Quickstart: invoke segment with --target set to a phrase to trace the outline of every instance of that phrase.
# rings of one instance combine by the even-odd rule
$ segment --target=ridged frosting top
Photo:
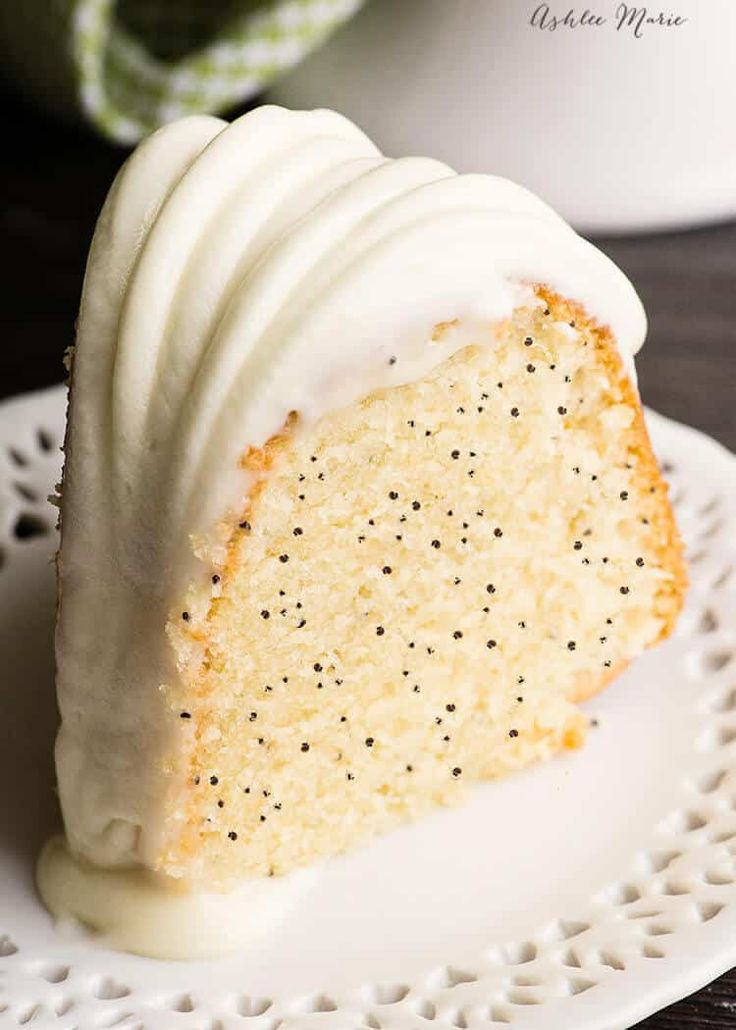
[[[164,790],[163,756],[170,741],[161,686],[176,676],[165,635],[165,623],[191,581],[211,569],[195,558],[192,540],[204,538],[227,513],[241,510],[250,485],[237,460],[248,446],[261,446],[295,410],[302,425],[379,387],[413,381],[473,339],[473,333],[508,316],[532,283],[543,283],[584,305],[601,323],[609,325],[628,364],[645,337],[645,316],[634,289],[619,270],[533,195],[506,180],[486,175],[457,175],[446,165],[425,158],[387,159],[352,123],[334,112],[261,107],[230,124],[212,117],[189,117],[157,131],[129,158],[110,190],[91,247],[78,324],[62,505],[61,600],[57,635],[58,687],[62,724],[56,751],[60,791],[69,843],[75,852],[104,866],[149,864],[156,850]],[[434,325],[456,319],[463,329],[428,347]]]

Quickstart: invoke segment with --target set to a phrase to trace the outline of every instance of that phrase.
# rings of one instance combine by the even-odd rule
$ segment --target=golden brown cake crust
[[[659,611],[664,620],[659,640],[666,639],[672,631],[683,607],[688,581],[683,545],[669,500],[669,487],[662,475],[652,448],[648,430],[636,387],[626,373],[619,349],[609,329],[589,318],[581,305],[563,298],[544,286],[536,286],[537,295],[544,299],[553,314],[565,321],[573,321],[580,326],[587,326],[594,337],[603,362],[616,382],[624,401],[634,406],[636,413],[634,422],[629,430],[630,448],[638,457],[638,471],[641,484],[665,501],[653,506],[652,533],[658,543],[655,547],[662,565],[670,571],[671,577],[664,581],[658,599]],[[621,662],[596,678],[586,677],[577,683],[570,699],[576,703],[581,703],[596,695],[620,675],[627,666],[628,662]]]
[[[563,298],[544,286],[537,286],[534,291],[546,302],[554,316],[587,329],[595,339],[601,360],[615,382],[623,402],[632,406],[635,412],[634,422],[627,432],[629,449],[638,457],[638,480],[660,501],[652,506],[651,528],[656,550],[663,567],[669,570],[671,577],[664,583],[658,598],[659,612],[665,620],[659,640],[669,636],[683,607],[688,581],[683,544],[669,500],[669,487],[662,474],[653,451],[638,392],[625,370],[621,354],[610,330],[589,317],[581,305]],[[602,678],[601,688],[614,677],[614,673]]]

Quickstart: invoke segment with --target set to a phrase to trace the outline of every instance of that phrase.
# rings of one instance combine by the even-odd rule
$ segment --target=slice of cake
[[[38,868],[41,893],[54,913],[76,915],[128,949],[163,955],[211,953],[241,942],[297,888],[298,871],[462,796],[469,784],[495,777],[584,742],[586,720],[577,705],[673,628],[685,584],[681,545],[643,421],[631,359],[646,335],[642,304],[621,272],[535,197],[501,178],[457,175],[435,160],[384,158],[359,130],[337,114],[264,107],[230,124],[208,117],[183,119],[153,134],[129,159],[111,189],[92,243],[74,352],[61,514],[57,680],[61,717],[56,761],[67,840],[49,845]]]

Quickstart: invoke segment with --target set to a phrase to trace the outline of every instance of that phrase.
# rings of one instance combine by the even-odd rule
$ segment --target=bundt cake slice
[[[151,895],[176,900],[247,893],[463,796],[466,787],[583,743],[587,720],[577,705],[673,628],[685,591],[682,549],[642,416],[631,360],[646,331],[640,302],[621,272],[525,190],[489,176],[458,176],[437,161],[384,159],[353,125],[331,112],[298,113],[264,107],[231,124],[200,117],[173,123],[146,141],[120,172],[100,219],[88,266],[72,373],[59,554],[58,690],[62,721],[56,756],[67,843],[47,848],[39,868],[40,891],[54,912],[79,915],[127,948],[163,955],[215,951],[248,936],[247,917],[222,941],[204,933],[206,914],[176,922],[176,939],[155,940],[85,894],[85,884],[104,875],[109,898],[138,875]]]

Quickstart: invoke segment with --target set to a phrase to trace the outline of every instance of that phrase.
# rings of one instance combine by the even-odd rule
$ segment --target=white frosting
[[[642,306],[624,274],[535,197],[506,180],[484,175],[458,175],[440,162],[419,158],[387,160],[353,124],[331,111],[297,112],[265,106],[229,124],[213,117],[186,118],[161,129],[139,147],[118,175],[100,217],[89,259],[78,326],[62,508],[61,597],[57,636],[57,683],[62,722],[57,745],[59,788],[70,848],[87,861],[108,867],[150,866],[158,849],[168,776],[176,772],[176,742],[183,738],[159,688],[177,677],[163,627],[188,586],[212,571],[193,556],[192,535],[207,534],[229,509],[240,510],[250,485],[237,460],[248,445],[262,445],[295,409],[304,424],[379,387],[414,380],[498,322],[540,282],[581,303],[614,333],[627,363],[642,343],[646,327]],[[459,318],[463,328],[428,346],[434,324]]]
[[[87,864],[71,855],[63,837],[55,836],[45,845],[38,862],[37,881],[39,892],[49,910],[61,921],[72,918],[88,929],[101,934],[100,944],[155,958],[178,959],[208,958],[240,948],[261,936],[280,922],[311,887],[317,877],[317,868],[296,871],[286,876],[250,880],[228,893],[185,892],[142,868],[127,870],[111,870]]]

